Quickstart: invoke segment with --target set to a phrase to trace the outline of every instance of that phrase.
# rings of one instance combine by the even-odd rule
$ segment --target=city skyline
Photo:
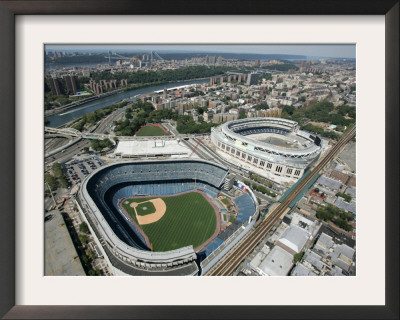
[[[266,45],[258,44],[243,44],[239,45],[223,44],[217,44],[197,45],[191,44],[187,45],[153,44],[148,45],[146,44],[135,45],[125,44],[71,44],[55,45],[49,44],[45,46],[45,51],[106,51],[110,50],[121,51],[130,51],[134,52],[143,50],[148,51],[188,52],[209,53],[264,54],[302,55],[309,57],[342,58],[356,59],[356,44],[287,44],[283,45],[279,44],[270,44]]]

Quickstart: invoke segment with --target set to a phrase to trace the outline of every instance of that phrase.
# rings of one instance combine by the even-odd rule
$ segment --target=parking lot
[[[79,183],[87,176],[93,171],[104,164],[99,158],[95,157],[84,159],[79,161],[75,160],[64,165],[66,177],[71,187],[72,186]]]

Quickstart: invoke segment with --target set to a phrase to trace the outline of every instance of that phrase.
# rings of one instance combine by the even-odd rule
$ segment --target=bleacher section
[[[204,256],[208,256],[221,245],[224,241],[218,237],[217,237],[208,245],[207,246],[203,251],[203,253],[206,255]]]
[[[208,163],[197,163],[189,162],[163,162],[128,164],[108,167],[96,174],[96,179],[91,179],[88,184],[88,189],[102,196],[113,185],[117,183],[130,182],[141,182],[159,180],[159,181],[180,180],[185,180],[189,179],[201,181],[218,188],[222,185],[227,174],[227,170]]]
[[[228,239],[233,233],[247,222],[248,222],[249,218],[253,216],[256,212],[256,207],[250,195],[246,194],[246,193],[233,200],[236,205],[238,209],[238,214],[236,220],[221,233],[208,245],[203,249],[202,253],[207,257]]]
[[[236,221],[240,223],[245,223],[249,218],[250,217],[254,215],[256,208],[254,203],[250,196],[248,194],[244,194],[233,200],[237,207],[239,212]]]
[[[125,186],[122,184],[120,189],[114,193],[113,198],[113,204],[117,206],[121,200],[125,198],[146,195],[163,196],[172,195],[184,192],[190,191],[201,190],[212,198],[216,197],[219,191],[218,189],[212,186],[205,183],[197,182],[195,183],[190,180],[183,181],[178,182],[170,181],[155,181],[151,183],[143,183],[134,185],[130,183]]]

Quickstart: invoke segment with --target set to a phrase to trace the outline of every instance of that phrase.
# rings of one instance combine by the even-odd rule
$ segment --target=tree
[[[299,262],[302,258],[304,254],[304,252],[299,252],[301,253],[298,253],[294,255],[294,263],[295,263]]]
[[[269,109],[269,107],[267,103],[263,103],[259,104],[256,104],[254,107],[255,110],[264,110]]]
[[[59,178],[58,176],[58,181],[61,187],[63,188],[67,188],[68,186],[68,182],[65,176],[62,174]]]
[[[244,111],[240,111],[239,114],[239,119],[242,119],[247,118],[246,113]]]
[[[335,196],[343,198],[346,202],[350,202],[352,199],[353,198],[349,195],[339,192],[335,194],[337,195]]]
[[[89,229],[87,224],[85,223],[87,222],[82,222],[79,227],[79,231],[83,233],[87,234],[89,233]]]
[[[56,176],[58,176],[62,175],[62,169],[60,163],[57,162],[53,163],[52,168],[52,169]]]
[[[87,240],[87,236],[83,235],[79,234],[81,235],[78,235],[78,237],[82,244],[83,244],[87,243],[88,239]]]
[[[292,106],[287,106],[289,105],[283,107],[282,111],[287,113],[291,116],[292,116],[295,110],[296,109]]]
[[[56,178],[52,175],[47,173],[45,175],[45,179],[46,183],[50,186],[51,190],[53,191],[57,190],[58,186]]]
[[[90,260],[94,260],[95,256],[93,252],[92,252],[88,247],[85,252],[88,257]]]

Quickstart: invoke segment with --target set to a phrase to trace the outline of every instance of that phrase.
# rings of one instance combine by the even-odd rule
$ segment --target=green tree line
[[[48,173],[45,174],[45,180],[50,187],[52,191],[54,191],[58,189],[58,187],[67,188],[68,184],[68,182],[62,170],[60,163],[56,162],[52,164],[52,169],[54,173],[54,176]]]
[[[222,74],[229,70],[232,70],[232,67],[216,66],[211,67],[205,66],[188,66],[190,67],[185,67],[175,70],[147,71],[127,72],[112,74],[108,71],[95,72],[90,76],[97,82],[101,80],[109,80],[116,79],[118,82],[122,79],[127,79],[128,84],[147,83],[162,82],[176,81],[207,77]]]
[[[322,207],[318,209],[316,214],[317,218],[318,218],[325,221],[332,221],[334,224],[347,231],[353,231],[353,227],[348,223],[354,220],[354,216],[353,215],[342,210],[330,204],[329,203],[327,207]]]
[[[104,148],[108,148],[112,146],[112,142],[107,138],[106,138],[102,140],[98,139],[96,139],[91,141],[91,148],[96,151],[100,151],[104,149]]]

